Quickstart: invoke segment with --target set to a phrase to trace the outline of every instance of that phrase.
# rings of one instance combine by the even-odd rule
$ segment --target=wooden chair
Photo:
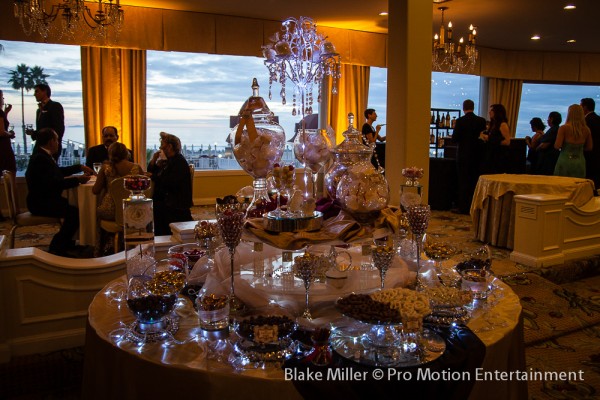
[[[120,237],[124,230],[123,219],[123,211],[122,202],[130,196],[129,190],[125,189],[123,183],[123,177],[114,180],[110,183],[107,195],[112,197],[115,205],[115,220],[108,220],[100,219],[100,228],[107,232],[114,234],[114,241],[113,248],[115,254],[119,251]],[[152,198],[153,188],[153,184],[148,188],[145,193],[148,198]]]
[[[15,237],[17,228],[28,226],[33,226],[45,224],[61,224],[61,219],[57,217],[36,216],[29,212],[19,213],[17,208],[16,195],[15,175],[10,171],[5,170],[2,174],[4,183],[5,193],[7,203],[9,210],[9,217],[12,221],[13,225],[10,231],[10,240],[9,244],[10,248],[14,248]]]

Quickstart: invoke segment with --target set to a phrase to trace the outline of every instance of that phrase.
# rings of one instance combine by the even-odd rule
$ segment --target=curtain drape
[[[506,108],[508,123],[510,130],[511,137],[515,137],[522,90],[523,81],[515,79],[489,78],[487,79],[488,87],[488,106],[494,104],[502,104]]]
[[[347,114],[351,112],[355,114],[354,125],[359,131],[364,121],[363,112],[367,108],[370,73],[370,67],[357,65],[346,64],[342,64],[341,73],[341,77],[337,83],[337,94],[333,94],[331,90],[331,76],[324,80],[324,92],[327,96],[328,112],[328,119],[329,123],[336,133],[336,143],[340,143],[343,139],[342,133],[347,130],[348,125]]]
[[[132,150],[134,160],[144,166],[146,162],[146,50],[91,47],[83,46],[81,50],[83,104],[84,108],[85,140],[87,148],[102,143],[101,131],[104,126],[111,125],[117,127],[119,135],[119,140]]]

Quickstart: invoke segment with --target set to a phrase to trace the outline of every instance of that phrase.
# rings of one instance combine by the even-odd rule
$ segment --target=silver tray
[[[275,232],[290,232],[313,231],[319,230],[321,228],[323,220],[323,214],[318,211],[314,211],[312,215],[301,217],[287,217],[275,215],[271,212],[267,213],[263,218],[263,226],[265,230]]]
[[[263,344],[258,344],[246,339],[241,338],[234,343],[234,349],[237,355],[241,358],[242,364],[263,363],[280,363],[291,357],[295,352],[296,347],[293,341],[288,338],[282,339],[279,343]]]
[[[366,365],[380,367],[409,367],[422,365],[438,359],[445,351],[446,344],[443,338],[433,331],[426,329],[420,334],[407,335],[406,340],[402,340],[397,344],[382,345],[374,343],[368,339],[368,332],[358,335],[356,330],[347,335],[342,329],[337,329],[332,332],[330,340],[331,348],[342,357],[354,362]]]
[[[450,307],[434,306],[432,313],[424,318],[424,322],[440,326],[461,325],[466,325],[470,318],[469,311],[465,308],[461,306],[454,307]]]

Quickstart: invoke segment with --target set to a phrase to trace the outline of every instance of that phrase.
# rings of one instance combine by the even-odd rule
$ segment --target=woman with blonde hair
[[[129,161],[130,154],[128,149],[123,143],[115,142],[109,146],[108,151],[109,160],[103,164],[102,168],[98,174],[96,181],[91,191],[99,197],[98,205],[96,213],[97,218],[107,220],[115,220],[115,205],[113,199],[108,193],[108,189],[111,183],[116,179],[129,175],[143,174],[144,172],[140,165]],[[96,256],[104,256],[108,249],[114,248],[110,242],[112,235],[105,235],[101,230],[97,235],[96,252]]]
[[[563,176],[585,178],[586,172],[585,158],[583,152],[592,150],[593,144],[590,131],[585,122],[583,108],[577,104],[572,104],[568,109],[566,123],[559,128],[554,148],[561,150],[554,171],[554,175]]]

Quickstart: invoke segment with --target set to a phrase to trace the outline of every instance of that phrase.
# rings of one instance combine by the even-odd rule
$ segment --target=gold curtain
[[[488,78],[488,105],[497,104],[502,104],[506,108],[508,123],[510,130],[511,137],[515,137],[522,90],[523,81],[515,79]]]
[[[324,87],[325,92],[327,96],[328,112],[328,119],[329,123],[336,133],[336,142],[339,143],[343,140],[342,132],[346,131],[348,126],[347,114],[351,112],[355,114],[354,125],[359,131],[364,121],[363,112],[367,108],[370,73],[370,67],[357,65],[346,64],[342,64],[341,73],[341,77],[337,83],[337,89],[338,93],[335,95],[331,93],[331,77],[327,77]]]
[[[85,140],[87,148],[102,143],[101,130],[104,126],[111,125],[117,127],[120,139],[133,153],[134,160],[142,165],[146,164],[146,50],[141,50],[93,47],[81,46],[82,79],[82,89],[84,112]]]

